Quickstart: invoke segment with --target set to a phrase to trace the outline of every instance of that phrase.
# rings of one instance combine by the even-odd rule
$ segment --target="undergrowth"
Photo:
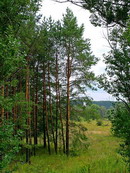
[[[111,125],[109,121],[104,121],[102,126],[97,126],[96,121],[93,121],[89,123],[85,122],[82,123],[82,126],[84,126],[88,129],[84,131],[83,136],[81,135],[80,137],[86,140],[87,139],[87,145],[90,144],[86,149],[84,147],[84,150],[75,156],[74,155],[69,157],[63,154],[57,154],[48,155],[48,154],[43,148],[39,148],[36,156],[31,157],[31,164],[29,165],[24,163],[20,163],[18,162],[16,166],[17,166],[17,170],[12,172],[15,173],[128,173],[127,169],[127,165],[126,165],[117,151],[119,147],[119,145],[120,139],[115,137],[110,133],[110,129]],[[85,133],[87,138],[85,138],[85,136],[84,138]]]

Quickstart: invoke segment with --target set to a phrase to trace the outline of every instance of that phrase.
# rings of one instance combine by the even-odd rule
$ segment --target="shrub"
[[[97,124],[96,122],[97,126],[102,126],[103,125],[103,121],[101,120],[97,120]]]
[[[120,154],[124,157],[126,162],[127,162],[129,166],[129,171],[130,169],[130,113],[126,107],[123,103],[119,103],[117,104],[116,104],[115,108],[111,109],[111,111],[109,113],[109,119],[111,120],[112,124],[112,130],[115,136],[116,135],[117,137],[121,137],[123,139],[123,143],[119,146],[121,147],[120,150]]]
[[[87,128],[81,124],[76,125],[75,123],[75,127],[74,129],[76,130],[73,130],[73,137],[71,145],[70,154],[72,156],[77,156],[81,154],[79,153],[81,153],[85,150],[87,150],[89,146],[88,139],[85,133],[87,130]]]
[[[0,140],[1,138],[0,145],[0,155],[1,159],[0,166],[0,170],[1,170],[7,167],[15,156],[16,154],[20,149],[20,137],[22,133],[20,130],[16,132],[18,133],[16,135],[14,129],[14,124],[10,121],[4,120],[3,119],[2,124],[0,127]]]

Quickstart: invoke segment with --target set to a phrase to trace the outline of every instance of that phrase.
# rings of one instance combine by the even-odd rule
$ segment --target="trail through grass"
[[[103,126],[97,126],[95,121],[93,121],[89,123],[85,122],[81,123],[89,130],[85,132],[88,137],[88,141],[90,144],[89,148],[78,156],[72,157],[71,155],[68,159],[65,155],[59,155],[61,154],[56,155],[54,154],[50,155],[45,151],[43,149],[39,149],[37,156],[31,158],[31,165],[25,164],[17,163],[17,167],[18,169],[13,173],[128,173],[127,168],[121,157],[117,152],[117,150],[119,146],[120,139],[113,137],[111,133],[110,132],[110,126],[111,128],[110,122],[106,121],[104,121]]]

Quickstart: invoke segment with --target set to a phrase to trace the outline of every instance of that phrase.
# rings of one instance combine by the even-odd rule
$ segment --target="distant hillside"
[[[97,105],[106,107],[106,109],[108,109],[113,106],[115,102],[113,101],[93,101],[93,104],[97,104]]]

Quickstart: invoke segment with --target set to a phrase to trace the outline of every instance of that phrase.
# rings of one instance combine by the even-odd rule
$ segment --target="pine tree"
[[[80,27],[78,27],[76,17],[75,17],[70,9],[66,9],[66,14],[63,18],[63,25],[62,32],[63,36],[62,45],[63,43],[65,61],[66,65],[65,64],[66,72],[66,121],[66,154],[69,155],[69,132],[71,108],[71,102],[70,104],[71,98],[72,98],[74,93],[73,93],[72,89],[74,86],[77,87],[76,93],[81,94],[81,90],[85,95],[84,91],[85,91],[87,86],[91,87],[90,81],[94,80],[94,74],[90,71],[91,66],[95,64],[97,60],[94,56],[93,57],[90,50],[90,46],[89,42],[84,40],[83,37],[83,32],[84,30],[83,25]]]

